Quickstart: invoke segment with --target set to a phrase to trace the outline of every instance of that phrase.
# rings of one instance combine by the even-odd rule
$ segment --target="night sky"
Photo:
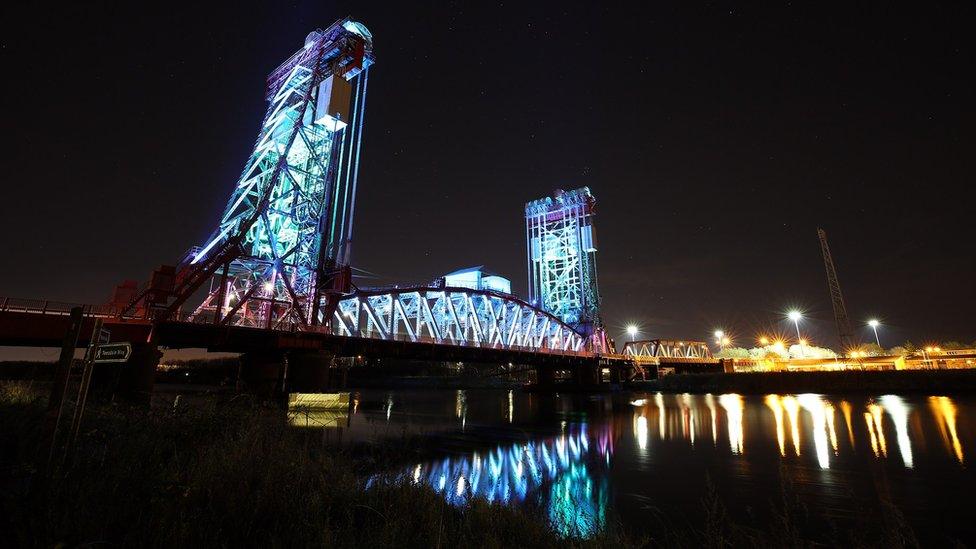
[[[374,33],[376,61],[370,79],[353,253],[354,265],[384,277],[369,283],[423,282],[457,268],[481,264],[512,278],[517,294],[526,294],[523,203],[561,188],[590,187],[598,201],[599,274],[605,320],[617,337],[629,321],[642,325],[641,337],[707,338],[719,326],[749,347],[759,330],[788,331],[784,310],[799,306],[809,317],[801,326],[815,344],[837,346],[816,228],[826,228],[852,320],[868,341],[867,318],[882,318],[882,344],[976,339],[976,228],[974,224],[974,49],[971,14],[928,2],[906,9],[874,4],[740,6],[729,3],[650,2],[633,9],[514,2],[481,7],[468,3],[338,3],[322,1],[285,5],[274,2],[182,7],[177,3],[82,6],[4,7],[2,46],[7,150],[0,227],[5,248],[0,295],[95,303],[107,301],[116,282],[145,278],[155,265],[177,262],[191,245],[202,244],[214,227],[253,144],[264,109],[265,75],[301,46],[307,32],[350,14]]]

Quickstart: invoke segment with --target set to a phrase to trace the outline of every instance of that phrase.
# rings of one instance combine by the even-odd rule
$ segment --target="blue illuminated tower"
[[[268,107],[252,152],[213,234],[203,246],[192,249],[177,272],[173,290],[165,300],[146,298],[146,309],[163,308],[160,318],[173,314],[195,292],[210,280],[209,292],[191,317],[216,323],[272,328],[307,327],[330,319],[335,295],[348,291],[350,250],[369,67],[374,63],[372,37],[364,25],[346,18],[308,35],[302,48],[271,73],[266,83]]]
[[[568,191],[558,190],[551,196],[527,203],[525,209],[530,301],[574,327],[581,333],[591,336],[600,328],[599,306],[600,297],[597,285],[596,254],[597,250],[593,222],[595,211],[595,199],[587,187]]]

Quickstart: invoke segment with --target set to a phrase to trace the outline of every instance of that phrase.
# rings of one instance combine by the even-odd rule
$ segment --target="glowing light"
[[[874,328],[878,327],[881,323],[876,319],[870,319],[867,324],[871,327]]]
[[[885,395],[880,398],[882,405],[894,422],[899,449],[904,465],[908,468],[913,468],[913,457],[908,429],[908,421],[911,409],[907,406],[902,398],[895,395]]]
[[[812,418],[813,434],[813,438],[817,459],[821,469],[829,469],[829,463],[828,436],[827,427],[827,418],[824,403],[819,396],[811,394],[804,394],[797,397],[797,401],[803,408],[809,412]]]
[[[508,422],[511,423],[513,422],[513,390],[508,390]]]
[[[887,457],[887,447],[882,424],[882,415],[883,409],[877,404],[872,403],[867,406],[867,411],[864,415],[868,428],[870,436],[872,449],[876,457]]]
[[[632,325],[627,326],[626,330],[628,334],[631,338],[634,338],[637,334],[639,330],[637,326],[632,324]]]
[[[799,428],[799,405],[795,397],[791,396],[787,396],[782,399],[783,406],[789,419],[791,426],[791,439],[796,457],[801,455],[801,442]]]
[[[742,454],[744,449],[743,413],[744,407],[743,400],[741,396],[737,394],[724,394],[719,396],[719,403],[726,411],[730,449],[734,455]]]
[[[731,342],[731,340],[727,337],[725,337],[721,339],[721,343],[726,346],[730,344]]]
[[[587,187],[566,191],[557,191],[554,196],[532,201],[525,205],[527,244],[532,274],[530,281],[530,299],[540,299],[541,308],[551,313],[568,324],[595,320],[598,314],[599,294],[596,287],[597,279],[595,270],[597,249],[593,229],[594,209],[596,200]]]
[[[785,457],[785,432],[783,412],[783,405],[779,395],[771,394],[765,397],[765,403],[773,412],[777,435],[777,440],[781,456]]]
[[[962,445],[958,436],[956,423],[957,409],[954,403],[950,398],[943,396],[930,396],[929,403],[939,428],[941,437],[947,449],[949,448],[961,465],[964,461],[964,457]]]
[[[805,339],[800,339],[799,342],[800,345],[804,345],[804,346],[808,344],[807,340]]]
[[[635,429],[639,448],[646,451],[648,442],[648,431],[647,420],[645,416],[641,415],[636,418],[636,425]]]
[[[760,345],[765,346],[769,344],[769,339],[764,336],[762,337],[760,337],[759,340]]]
[[[788,315],[789,320],[796,322],[802,319],[803,317],[801,312],[796,310],[792,310],[790,311],[789,311],[787,317]]]
[[[665,438],[665,423],[666,425],[665,410],[664,403],[662,394],[660,392],[655,394],[655,403],[658,409],[659,426],[659,438],[664,441]]]
[[[849,441],[852,448],[855,446],[854,441],[852,421],[852,407],[850,403],[843,399],[840,404],[842,412],[844,416],[848,432],[849,437]]]
[[[710,393],[705,394],[705,402],[710,411],[711,421],[711,429],[713,440],[713,445],[717,444],[717,410],[715,404],[713,395]]]
[[[270,282],[266,282],[263,284],[263,288],[265,292],[270,292],[274,289],[274,285],[273,283],[269,281]]]
[[[725,334],[723,330],[717,330],[714,332],[714,336],[717,340],[721,340],[724,336]]]

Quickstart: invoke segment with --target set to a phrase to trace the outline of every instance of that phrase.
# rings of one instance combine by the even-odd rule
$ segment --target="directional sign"
[[[99,346],[96,350],[94,360],[95,363],[111,363],[126,362],[130,356],[132,348],[130,343],[113,343]]]

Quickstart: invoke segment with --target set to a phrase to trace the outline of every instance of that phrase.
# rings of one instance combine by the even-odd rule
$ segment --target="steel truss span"
[[[481,347],[485,348],[526,350],[564,354],[584,353],[584,337],[553,315],[530,305],[514,296],[490,291],[461,288],[441,288],[418,287],[406,289],[390,289],[361,291],[340,300],[332,318],[332,331],[335,335],[380,339]]]
[[[626,342],[623,349],[623,354],[628,357],[633,357],[637,359],[674,358],[699,359],[711,359],[712,357],[709,347],[704,342],[669,340],[657,340],[635,341]]]

